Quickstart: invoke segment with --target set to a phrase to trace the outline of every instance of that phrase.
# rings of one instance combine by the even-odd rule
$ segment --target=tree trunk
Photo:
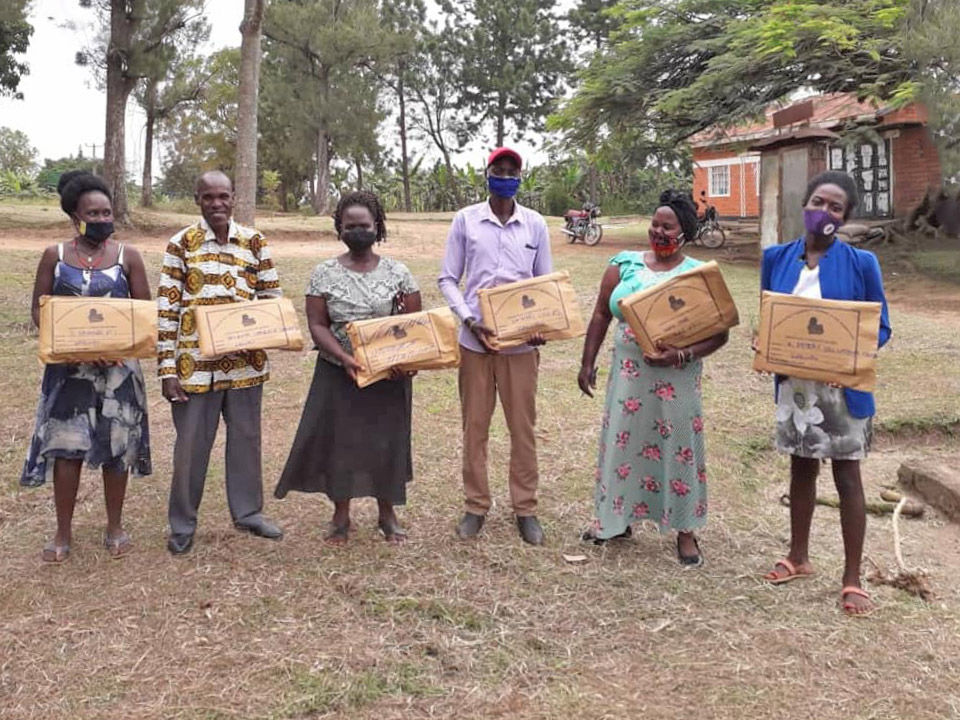
[[[326,214],[328,208],[330,175],[330,156],[329,139],[327,131],[323,128],[318,131],[317,144],[317,161],[316,184],[313,201],[313,209],[319,215]]]
[[[234,213],[238,222],[249,225],[254,223],[257,183],[257,127],[258,93],[261,55],[261,32],[266,0],[245,0],[244,18],[240,26],[241,39],[241,58],[239,75],[235,202]]]
[[[110,11],[110,24],[111,30],[106,57],[106,114],[103,171],[104,178],[113,195],[112,204],[114,217],[123,224],[129,223],[129,216],[126,189],[125,158],[125,111],[128,98],[134,83],[126,76],[125,59],[128,54],[135,20],[128,18],[125,0],[111,0]]]
[[[506,98],[502,94],[498,96],[498,101],[496,123],[496,147],[501,147],[504,145],[505,127],[505,110]]]
[[[588,166],[589,188],[589,202],[596,204],[598,195],[597,189],[598,179],[598,173],[595,164],[589,161]]]
[[[152,164],[154,129],[156,122],[157,82],[150,79],[146,92],[146,104],[144,109],[146,114],[144,150],[144,158],[142,178],[141,207],[152,207]]]
[[[412,212],[412,207],[407,144],[407,135],[403,76],[405,69],[405,64],[402,60],[398,65],[398,82],[397,91],[399,106],[399,126],[401,146],[401,159],[404,208],[407,213]]]
[[[356,190],[363,190],[363,176],[361,158],[358,154],[354,159],[357,173],[357,177]]]
[[[449,151],[443,147],[442,152],[447,173],[447,182],[454,201],[455,208],[459,208],[462,204],[458,186],[454,172]]]

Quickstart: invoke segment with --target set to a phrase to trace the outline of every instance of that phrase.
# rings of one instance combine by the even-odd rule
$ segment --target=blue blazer
[[[881,270],[876,256],[871,252],[854,248],[836,238],[833,243],[819,260],[821,295],[825,299],[878,302],[882,303],[878,346],[882,347],[889,339],[891,335],[887,304],[883,289]],[[798,281],[804,263],[805,241],[802,237],[792,242],[767,248],[763,254],[761,273],[761,289],[770,291],[790,294]],[[852,416],[858,418],[872,417],[875,413],[875,403],[872,393],[845,388],[844,393],[847,406]]]

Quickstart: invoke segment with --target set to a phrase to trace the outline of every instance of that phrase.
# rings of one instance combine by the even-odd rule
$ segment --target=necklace
[[[78,239],[76,237],[73,242],[74,249],[78,259],[85,269],[90,270],[97,268],[101,263],[105,254],[105,243],[101,244],[98,249],[96,262],[94,259],[94,254],[87,254],[85,258],[79,247]]]

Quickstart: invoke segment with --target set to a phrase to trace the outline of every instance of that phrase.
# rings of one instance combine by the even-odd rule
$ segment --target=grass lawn
[[[400,518],[411,534],[405,547],[389,548],[377,534],[374,502],[356,502],[352,540],[340,550],[321,542],[332,506],[322,497],[293,494],[278,502],[271,493],[290,448],[315,360],[314,353],[272,353],[272,378],[265,389],[263,454],[266,514],[282,524],[287,536],[279,543],[239,535],[231,527],[223,487],[223,438],[214,449],[194,552],[174,559],[165,550],[166,507],[173,439],[171,419],[151,362],[143,363],[149,391],[154,475],[130,483],[125,520],[136,546],[129,558],[111,562],[102,548],[103,500],[97,475],[85,472],[75,520],[73,555],[63,567],[42,567],[38,553],[54,527],[51,487],[24,491],[17,484],[33,421],[41,372],[27,306],[41,246],[66,237],[64,225],[34,226],[35,249],[18,240],[6,208],[0,208],[0,244],[8,242],[0,287],[0,385],[6,418],[0,444],[0,717],[18,718],[436,718],[804,718],[937,720],[960,717],[960,531],[935,513],[901,523],[906,564],[926,568],[939,597],[929,605],[890,587],[868,586],[880,606],[869,619],[846,619],[837,607],[842,558],[837,511],[818,507],[812,541],[816,577],[781,587],[766,586],[758,576],[787,551],[788,515],[777,499],[786,491],[787,461],[772,449],[772,382],[750,371],[749,334],[757,319],[758,271],[755,263],[722,264],[740,308],[742,324],[704,368],[711,511],[701,542],[708,564],[687,572],[676,564],[673,539],[644,526],[629,540],[598,547],[580,544],[577,534],[591,518],[594,465],[603,400],[583,398],[576,386],[581,342],[557,342],[543,350],[539,394],[540,516],[548,538],[545,548],[524,547],[515,530],[505,486],[509,440],[499,411],[492,428],[490,456],[495,506],[478,542],[461,543],[452,532],[461,510],[459,411],[455,372],[420,373],[414,384],[414,480]],[[932,309],[902,289],[891,309],[895,340],[881,354],[876,445],[863,470],[870,500],[906,458],[960,453],[954,422],[960,412],[960,351],[955,314]],[[271,218],[274,252],[285,290],[299,306],[313,264],[339,251],[325,219]],[[442,304],[435,280],[446,230],[446,218],[396,217],[384,252],[404,259],[421,283],[426,308]],[[571,272],[586,316],[608,257],[637,241],[637,234],[618,230],[596,247],[570,246],[553,226],[555,265]],[[866,554],[888,570],[895,563],[890,519],[869,517]],[[144,253],[155,284],[163,245],[161,233],[126,234]],[[157,214],[159,228],[184,220]],[[599,386],[603,389],[609,361],[604,351]],[[825,470],[820,493],[835,494]],[[935,295],[953,292],[948,286],[926,284]],[[584,554],[585,562],[569,563],[563,554]],[[28,207],[27,219],[46,213]]]

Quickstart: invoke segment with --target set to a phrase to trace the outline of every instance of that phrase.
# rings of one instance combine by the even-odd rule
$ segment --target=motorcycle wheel
[[[725,232],[718,223],[710,223],[699,236],[700,241],[706,248],[715,249],[722,247],[726,242]]]
[[[587,229],[584,238],[584,243],[589,246],[594,246],[598,244],[602,238],[603,230],[602,226],[597,223],[591,223]]]
[[[569,222],[565,222],[565,229],[569,238],[569,243],[572,244],[576,242],[578,238],[575,232],[574,225]]]

